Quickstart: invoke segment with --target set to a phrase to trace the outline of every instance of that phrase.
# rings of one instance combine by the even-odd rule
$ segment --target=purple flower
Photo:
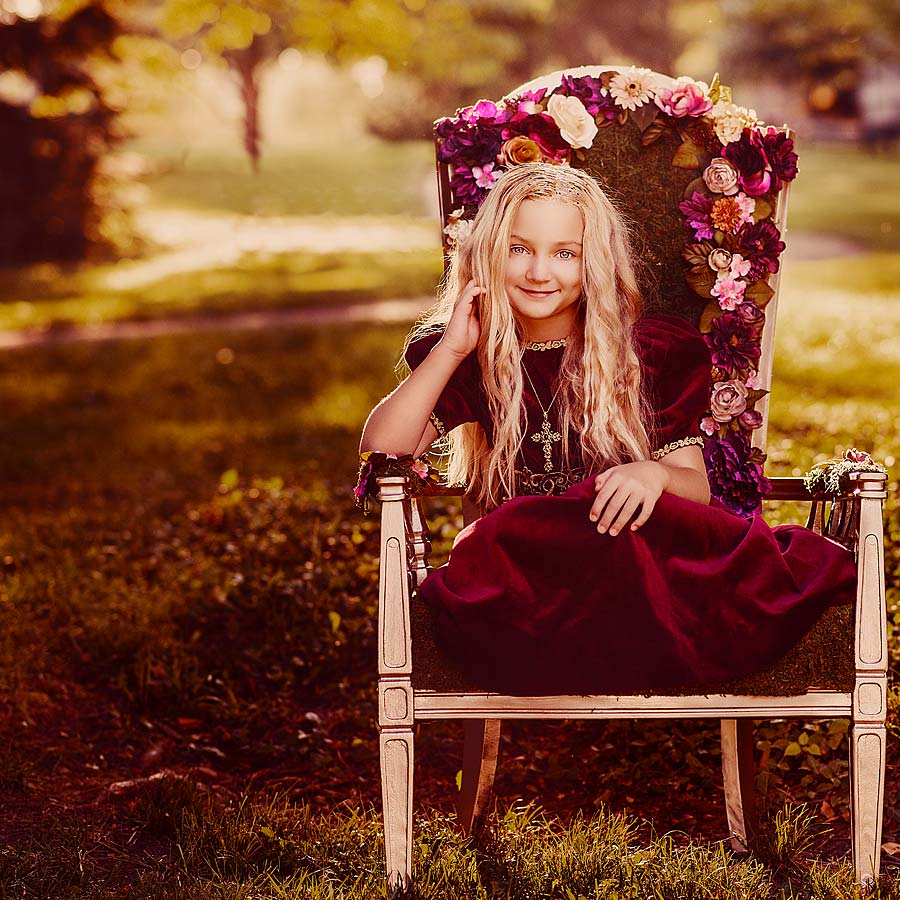
[[[745,410],[738,419],[741,427],[747,430],[753,430],[762,426],[763,421],[761,413],[755,410]]]
[[[703,450],[712,494],[730,509],[743,517],[750,517],[759,512],[762,497],[770,487],[758,464],[749,462],[750,448],[747,436],[733,431],[720,439],[712,438],[705,441]]]
[[[737,315],[742,321],[751,325],[762,324],[764,317],[764,313],[756,304],[751,301],[746,300],[736,310]]]
[[[772,273],[777,272],[779,267],[779,257],[785,248],[785,244],[780,238],[780,234],[776,226],[768,220],[762,220],[741,230],[738,236],[738,247],[742,255],[751,262],[751,268],[747,276],[748,281],[752,284]]]
[[[547,90],[545,87],[537,91],[528,90],[523,92],[519,95],[506,101],[512,112],[522,112],[528,114],[536,113],[540,111],[539,105],[543,100]]]
[[[756,131],[745,130],[738,141],[730,143],[725,147],[724,156],[739,172],[739,183],[748,196],[759,196],[766,193],[771,188],[771,175],[768,169],[768,161],[762,139]]]
[[[564,75],[560,85],[552,93],[568,96],[573,96],[581,100],[590,115],[596,116],[602,111],[604,119],[612,120],[618,112],[610,96],[604,90],[599,80],[591,76],[585,76],[577,77],[569,75]]]
[[[503,142],[501,135],[502,124],[482,123],[476,124],[463,122],[458,119],[442,119],[435,125],[435,133],[439,140],[439,148],[438,153],[440,161],[451,164],[465,161],[471,165],[476,164],[481,165],[495,160]]]
[[[679,209],[687,219],[687,224],[694,230],[697,241],[713,238],[713,229],[711,219],[711,213],[714,201],[709,197],[695,191],[689,200],[682,201],[679,205]]]
[[[790,182],[796,177],[798,170],[798,158],[794,148],[793,140],[784,133],[770,126],[763,135],[762,139],[767,157],[772,171],[772,186],[775,191],[779,191],[785,182]]]
[[[758,329],[746,322],[736,313],[727,313],[712,320],[710,332],[704,336],[710,351],[713,365],[729,373],[744,372],[751,368],[755,368],[761,353]]]

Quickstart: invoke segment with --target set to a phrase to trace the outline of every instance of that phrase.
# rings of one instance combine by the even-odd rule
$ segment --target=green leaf
[[[648,103],[638,107],[630,112],[630,117],[636,124],[642,133],[646,130],[655,119],[659,111],[658,107],[653,103]]]
[[[766,306],[774,295],[774,289],[769,286],[766,280],[762,280],[747,288],[744,295],[745,299],[751,299],[761,310]]]
[[[699,193],[705,196],[710,196],[709,190],[701,176],[698,177],[689,182],[684,191],[683,196],[686,199],[690,199],[695,192]]]
[[[701,316],[698,327],[701,333],[710,333],[713,320],[725,314],[725,312],[719,305],[717,301],[714,300],[706,305]]]
[[[667,123],[664,117],[658,115],[642,134],[641,141],[642,146],[649,146],[659,140],[668,129]]]
[[[711,290],[716,281],[716,275],[704,261],[703,265],[694,266],[686,275],[686,281],[697,294],[702,297],[712,297]]]
[[[462,776],[463,774],[461,769],[456,773],[455,780],[457,790],[461,790],[462,784]]]
[[[801,746],[798,742],[794,741],[788,744],[784,751],[784,756],[794,756],[798,755],[803,751]]]
[[[671,164],[675,167],[689,169],[700,168],[703,150],[693,140],[687,137],[676,151]]]
[[[682,252],[682,257],[690,264],[697,267],[704,266],[708,266],[708,257],[713,248],[711,243],[705,241],[703,242],[688,245]]]
[[[748,407],[770,392],[768,390],[758,389],[752,389],[748,391],[747,402]]]
[[[331,626],[333,633],[337,633],[338,629],[339,629],[341,624],[342,618],[338,612],[332,610],[328,612],[328,616]]]
[[[755,222],[771,217],[774,210],[772,205],[768,201],[761,197],[756,198],[753,214],[753,218]]]
[[[610,82],[612,78],[619,74],[616,70],[609,70],[602,72],[599,76],[599,80],[603,88],[608,88]]]
[[[269,827],[264,826],[260,828],[260,833],[266,837],[271,838],[269,839],[275,838],[275,832]]]
[[[768,455],[757,447],[753,447],[748,455],[748,462],[759,465],[763,465]]]
[[[720,80],[719,73],[716,71],[710,83],[709,93],[708,94],[710,101],[714,103],[718,101],[720,97]]]
[[[629,115],[628,110],[622,110],[616,115],[616,120],[619,125],[623,125],[627,123]]]
[[[225,471],[220,478],[220,485],[231,491],[233,489],[237,486],[239,478],[237,470],[233,468]]]

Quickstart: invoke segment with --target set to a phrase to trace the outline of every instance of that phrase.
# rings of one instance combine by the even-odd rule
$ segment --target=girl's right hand
[[[485,289],[475,284],[474,280],[470,280],[466,285],[455,303],[454,308],[440,343],[444,347],[454,355],[462,359],[476,348],[480,334],[480,327],[476,299],[479,294],[483,294]]]

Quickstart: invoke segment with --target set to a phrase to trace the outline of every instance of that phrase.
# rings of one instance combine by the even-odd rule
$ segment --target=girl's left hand
[[[597,494],[589,515],[592,522],[596,522],[598,532],[615,536],[625,527],[641,506],[640,512],[631,524],[631,530],[636,530],[647,521],[653,510],[656,502],[668,484],[668,474],[665,467],[654,461],[645,460],[614,466],[596,477],[594,483]]]

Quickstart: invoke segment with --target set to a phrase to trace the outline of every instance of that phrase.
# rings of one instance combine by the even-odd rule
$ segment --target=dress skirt
[[[487,690],[520,695],[628,693],[687,687],[740,677],[765,669],[790,650],[828,606],[854,602],[857,570],[850,551],[800,526],[769,527],[761,518],[745,520],[715,502],[709,506],[663,493],[648,521],[636,532],[627,529],[616,536],[598,533],[588,517],[595,495],[591,478],[557,496],[515,497],[463,530],[454,544],[449,563],[431,573],[419,588],[421,597],[432,608],[438,645],[468,674]]]

